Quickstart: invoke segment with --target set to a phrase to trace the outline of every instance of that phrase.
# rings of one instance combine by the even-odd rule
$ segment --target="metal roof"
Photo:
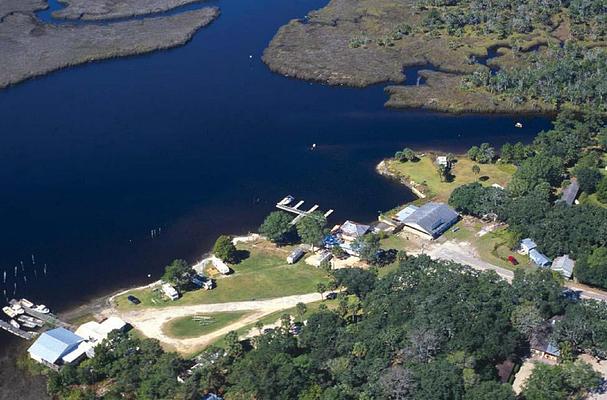
[[[408,217],[420,208],[414,205],[408,205],[408,206],[398,212],[395,216],[395,217],[398,221],[402,222]]]
[[[410,215],[403,221],[406,225],[411,224],[419,226],[422,229],[429,234],[436,236],[443,232],[459,218],[458,213],[445,204],[441,203],[429,202],[422,206]]]
[[[348,220],[342,224],[341,228],[341,232],[349,236],[356,237],[362,236],[368,232],[371,226],[367,225],[361,224]]]
[[[529,251],[529,256],[536,265],[543,267],[549,266],[551,262],[551,260],[546,256],[535,249],[533,249]]]
[[[71,352],[80,342],[84,341],[84,339],[68,330],[64,328],[57,328],[43,333],[40,336],[28,350],[31,355],[35,357],[54,364],[65,355]]]
[[[567,278],[569,278],[572,276],[574,267],[575,265],[575,261],[571,259],[568,255],[563,255],[565,256],[557,257],[553,262],[551,268],[555,271],[560,273]]]
[[[526,238],[521,241],[521,247],[525,247],[528,251],[533,249],[537,247],[537,245],[534,241],[529,238]]]
[[[576,198],[580,188],[576,178],[572,178],[570,184],[564,189],[563,189],[561,197],[558,201],[563,202],[571,206],[574,202]]]

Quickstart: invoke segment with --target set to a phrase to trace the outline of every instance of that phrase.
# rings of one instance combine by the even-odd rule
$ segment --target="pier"
[[[291,222],[292,225],[295,225],[298,221],[316,211],[319,207],[319,205],[315,204],[307,211],[300,208],[304,203],[303,199],[299,201],[294,205],[290,205],[296,200],[293,196],[288,195],[276,204],[277,208],[290,213],[296,214],[296,216]],[[335,210],[331,209],[324,213],[325,218],[329,217]]]
[[[67,329],[71,329],[72,327],[71,325],[60,320],[52,313],[42,313],[33,309],[33,308],[27,306],[20,301],[13,299],[9,301],[10,306],[18,304],[22,307],[26,314],[43,321],[46,324],[50,325],[54,327],[62,327]]]

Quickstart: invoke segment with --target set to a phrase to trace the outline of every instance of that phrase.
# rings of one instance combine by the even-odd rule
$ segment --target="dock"
[[[317,204],[313,205],[310,209],[306,210],[299,208],[304,204],[303,200],[298,201],[295,205],[291,205],[296,199],[289,195],[285,197],[280,201],[276,205],[277,208],[290,213],[296,214],[296,216],[291,222],[292,225],[295,225],[298,221],[316,211],[320,207]],[[331,209],[324,213],[325,218],[329,217],[335,210]]]
[[[33,317],[42,320],[46,324],[50,325],[54,327],[62,327],[67,329],[71,329],[72,327],[71,325],[60,320],[54,314],[50,313],[42,313],[35,310],[25,305],[17,300],[13,299],[9,301],[9,305],[20,304],[23,309],[25,313]]]
[[[34,332],[25,331],[14,327],[5,321],[4,320],[0,320],[0,328],[5,330],[17,336],[27,340],[32,340],[36,335],[36,333]]]

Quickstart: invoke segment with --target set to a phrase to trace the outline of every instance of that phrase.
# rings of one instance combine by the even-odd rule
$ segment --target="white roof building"
[[[174,287],[167,283],[164,283],[161,288],[164,294],[172,300],[177,300],[179,297],[179,293]]]
[[[552,264],[551,269],[558,272],[566,278],[569,279],[572,277],[575,264],[575,261],[571,259],[568,255],[566,255],[559,257],[555,258]]]
[[[121,331],[126,327],[126,322],[117,317],[109,317],[109,318],[100,323],[93,321],[87,322],[79,326],[75,333],[79,336],[91,342],[95,346],[105,339],[106,339],[109,333],[116,330]]]

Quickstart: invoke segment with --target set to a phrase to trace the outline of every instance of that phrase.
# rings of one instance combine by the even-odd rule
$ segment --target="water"
[[[392,111],[382,108],[386,99],[382,86],[361,89],[335,88],[289,79],[271,73],[260,60],[263,50],[280,25],[323,6],[326,0],[236,0],[213,3],[223,8],[221,17],[184,47],[144,56],[94,63],[61,71],[0,91],[0,222],[0,271],[9,271],[5,286],[11,294],[16,279],[17,294],[61,310],[116,289],[157,279],[166,264],[175,258],[196,259],[210,247],[219,233],[244,233],[257,228],[274,203],[288,193],[336,211],[329,223],[337,223],[346,218],[362,221],[373,221],[379,212],[414,198],[407,189],[375,174],[374,167],[379,160],[406,146],[418,149],[438,148],[457,152],[486,140],[498,145],[508,140],[527,140],[549,124],[546,118],[495,116],[454,116],[416,111]],[[12,269],[23,260],[27,282],[12,276]],[[0,346],[5,349],[15,340],[1,332]],[[523,121],[525,129],[514,129],[514,121]],[[161,228],[161,233],[152,239],[150,231]],[[308,150],[313,142],[319,145],[315,151]],[[36,265],[29,260],[34,253]],[[48,272],[40,273],[46,263]]]

